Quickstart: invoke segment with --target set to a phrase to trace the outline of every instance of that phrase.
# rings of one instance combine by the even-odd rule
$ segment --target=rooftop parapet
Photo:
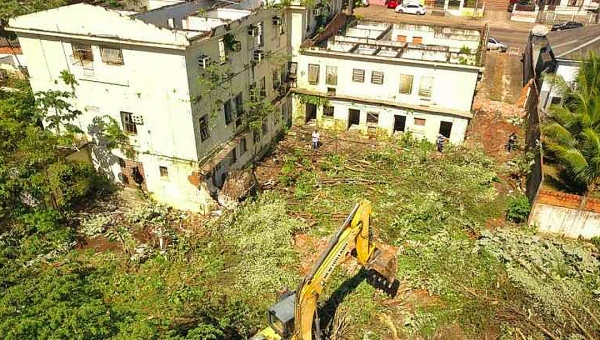
[[[391,59],[404,59],[473,66],[481,66],[481,49],[486,47],[482,42],[484,35],[481,30],[473,29],[415,24],[397,24],[354,20],[341,29],[336,29],[337,34],[332,34],[327,38],[314,40],[303,44],[304,51],[324,51],[365,56],[381,57]]]

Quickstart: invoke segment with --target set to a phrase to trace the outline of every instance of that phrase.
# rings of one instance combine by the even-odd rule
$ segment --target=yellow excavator
[[[370,223],[370,217],[372,209],[370,201],[364,200],[355,205],[352,211],[330,241],[327,247],[322,253],[309,274],[302,281],[297,291],[284,294],[279,301],[268,310],[268,316],[269,326],[258,333],[250,340],[311,340],[320,338],[318,323],[318,318],[315,318],[319,296],[322,292],[326,281],[348,250],[352,246],[351,253],[362,267],[368,270],[368,281],[375,286],[389,293],[397,286],[396,275],[397,265],[395,253],[378,247],[372,242],[372,231]]]

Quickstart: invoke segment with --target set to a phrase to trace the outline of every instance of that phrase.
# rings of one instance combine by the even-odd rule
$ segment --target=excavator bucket
[[[397,259],[396,254],[393,250],[377,247],[373,254],[369,263],[367,264],[366,269],[368,269],[368,281],[374,286],[385,291],[391,295],[394,290],[399,284],[396,279],[397,265]]]

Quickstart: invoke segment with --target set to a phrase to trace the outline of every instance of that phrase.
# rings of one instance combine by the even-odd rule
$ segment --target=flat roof
[[[353,20],[350,16],[345,25],[340,26],[341,20],[334,19],[330,24],[336,26],[328,31],[336,32],[327,36],[317,36],[308,43],[303,45],[304,51],[328,51],[365,56],[385,57],[391,59],[406,59],[472,66],[481,66],[480,54],[483,45],[482,40],[484,35],[481,30],[408,23],[389,23],[360,20]]]

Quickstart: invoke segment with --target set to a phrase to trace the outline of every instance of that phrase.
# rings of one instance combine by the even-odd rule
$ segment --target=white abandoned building
[[[29,59],[30,82],[34,92],[61,88],[70,90],[59,81],[61,71],[68,70],[77,79],[75,107],[83,112],[76,123],[93,139],[96,117],[109,116],[121,123],[122,130],[127,134],[137,157],[129,159],[119,150],[108,152],[97,147],[92,156],[96,164],[114,180],[135,186],[133,177],[143,176],[143,186],[160,201],[182,209],[204,212],[212,201],[211,195],[222,183],[227,172],[244,166],[273,139],[286,123],[291,122],[291,108],[286,85],[290,39],[290,21],[282,10],[260,8],[260,1],[233,4],[229,2],[197,1],[183,2],[143,13],[120,12],[85,4],[72,5],[19,17],[10,21],[10,29],[17,33],[25,54]],[[261,97],[275,104],[275,112],[264,119],[260,133],[249,133],[245,119],[244,102],[250,99],[250,87],[256,87]],[[299,41],[309,33],[301,29]],[[226,81],[214,81],[223,75]]]
[[[293,116],[296,123],[301,124],[316,119],[319,125],[340,130],[358,130],[364,133],[372,131],[391,135],[397,132],[411,131],[413,135],[434,141],[439,133],[444,135],[453,143],[459,143],[463,141],[468,123],[472,117],[471,108],[479,73],[482,71],[487,29],[471,29],[411,24],[395,24],[380,22],[357,21],[349,24],[339,14],[322,34],[304,43],[294,58],[294,66],[297,70],[297,82],[294,94]],[[310,101],[309,97],[322,99]]]
[[[75,123],[87,134],[95,164],[115,181],[134,186],[134,179],[143,178],[142,186],[159,201],[181,209],[206,212],[214,202],[213,197],[229,171],[243,168],[271,143],[284,126],[292,123],[292,112],[302,125],[307,118],[317,118],[327,127],[368,129],[376,126],[388,132],[409,130],[432,140],[438,132],[447,133],[453,143],[459,143],[463,140],[478,72],[481,68],[482,31],[356,22],[341,35],[323,41],[306,42],[318,26],[341,10],[341,0],[308,8],[296,1],[286,8],[267,8],[258,0],[237,2],[208,1],[175,1],[170,5],[141,13],[115,11],[91,5],[78,4],[22,16],[11,20],[9,29],[17,33],[28,64],[31,86],[35,92],[53,89],[72,90],[59,79],[64,69],[74,75],[77,82],[73,106],[83,112]],[[127,135],[136,157],[128,157],[121,151],[98,147],[97,118],[106,116],[116,120]],[[259,133],[249,131],[247,101],[255,97],[273,104],[275,111],[263,119]],[[300,106],[301,98],[288,95],[290,82],[296,93],[330,98],[327,108]],[[304,115],[305,108],[309,108],[309,116]]]

